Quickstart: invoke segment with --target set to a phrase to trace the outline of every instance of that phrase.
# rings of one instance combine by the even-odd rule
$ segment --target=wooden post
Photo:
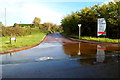
[[[10,39],[10,45],[11,43],[11,37]]]

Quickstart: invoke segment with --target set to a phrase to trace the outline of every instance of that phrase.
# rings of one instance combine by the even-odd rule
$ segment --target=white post
[[[78,24],[79,28],[79,40],[81,35],[80,33],[81,29],[81,24]],[[80,48],[80,41],[79,43],[79,50],[78,55],[81,55]]]
[[[81,24],[78,24],[79,28],[79,40],[81,35],[80,33],[81,29]]]

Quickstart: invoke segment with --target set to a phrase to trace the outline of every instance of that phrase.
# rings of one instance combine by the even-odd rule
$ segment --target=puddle
[[[46,48],[55,47],[62,46],[62,44],[58,43],[50,42],[52,43],[42,43],[36,47],[34,48]]]

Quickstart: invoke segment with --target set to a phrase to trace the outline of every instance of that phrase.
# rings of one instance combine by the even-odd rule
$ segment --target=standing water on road
[[[94,44],[81,42],[72,41],[68,39],[65,38],[65,37],[58,33],[54,33],[56,34],[51,34],[47,35],[43,42],[39,45],[33,48],[17,52],[13,53],[5,54],[1,55],[2,57],[2,63],[3,65],[6,64],[20,63],[27,62],[41,61],[48,60],[53,60],[70,59],[79,59],[80,62],[84,62],[84,64],[91,64],[102,62],[102,63],[114,61],[118,61],[118,58],[120,53],[119,46],[105,45]]]
[[[43,42],[39,45],[33,48],[17,52],[13,53],[4,54],[0,55],[2,57],[2,61],[1,63],[3,67],[3,77],[13,77],[11,78],[18,77],[26,77],[24,78],[33,77],[41,78],[47,77],[45,78],[53,77],[51,78],[59,77],[57,78],[64,77],[76,77],[100,77],[118,77],[118,69],[117,64],[119,63],[120,55],[120,50],[118,45],[117,44],[113,45],[107,44],[96,44],[81,42],[73,41],[66,38],[60,34],[58,33],[53,33],[55,34],[50,34],[46,36]],[[36,69],[40,71],[35,73]],[[18,72],[22,74],[21,75],[17,75]],[[47,75],[45,74],[50,73],[52,74]],[[91,66],[93,67],[85,67],[87,66]],[[15,64],[20,64],[18,65],[13,65]],[[100,65],[98,66],[94,66],[95,65]],[[29,74],[26,73],[29,71]],[[48,66],[49,63],[49,68]],[[30,65],[29,67],[27,66]],[[101,65],[102,67],[99,66]],[[24,72],[25,74],[22,73]],[[34,76],[33,74],[34,71]],[[15,72],[14,70],[15,68]]]

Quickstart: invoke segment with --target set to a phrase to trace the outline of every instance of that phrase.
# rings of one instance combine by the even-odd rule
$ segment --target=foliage
[[[34,24],[17,24],[21,27],[23,27],[28,26],[28,27]]]
[[[87,36],[82,36],[79,38],[83,39],[87,40],[91,40],[103,42],[109,42],[116,43],[120,43],[120,39],[113,39],[101,37],[98,38],[94,37],[89,36],[91,37]],[[71,35],[68,37],[78,38],[80,37],[77,35]]]
[[[19,27],[19,24],[15,23],[14,23],[13,27]]]
[[[2,37],[2,29],[3,25],[1,21],[0,23],[0,37]]]
[[[97,19],[100,18],[105,18],[105,19],[107,23],[107,37],[112,38],[120,38],[120,34],[119,32],[120,28],[118,24],[119,22],[118,23],[119,19],[119,10],[118,6],[120,6],[117,4],[120,4],[120,2],[119,2],[116,4],[112,2],[107,3],[109,4],[97,5],[95,5],[91,7],[87,8],[89,7],[86,7],[82,9],[79,11],[75,12],[70,15],[67,16],[62,19],[62,23],[63,29],[65,34],[70,35],[78,35],[78,24],[82,24],[81,29],[81,35],[84,36],[91,36],[96,37],[97,35]]]
[[[4,26],[3,25],[1,21],[0,23],[0,27]]]
[[[23,36],[31,34],[30,33],[30,28],[26,27],[20,28],[22,27],[2,27],[2,36]]]
[[[116,43],[120,43],[120,40],[116,39],[103,38],[90,37],[81,37],[82,39],[91,40],[103,42],[111,42]]]
[[[33,34],[40,33],[41,32],[38,27],[35,28],[31,28],[27,26],[25,27],[3,27],[2,30],[2,36],[6,37],[9,36],[24,36]]]
[[[62,27],[59,25],[54,24],[49,22],[46,23],[45,22],[42,26],[41,24],[40,31],[42,31],[50,33],[58,32],[62,32]]]
[[[33,21],[33,26],[31,27],[39,27],[41,20],[40,18],[36,17],[35,17]]]
[[[2,36],[6,37],[9,36],[24,36],[38,33],[42,32],[45,33],[51,33],[58,32],[62,32],[62,27],[59,25],[57,25],[50,23],[39,24],[39,27],[33,27],[22,25],[25,27],[18,26],[20,25],[16,23],[15,22],[14,27],[1,27],[2,29]]]
[[[78,28],[78,25],[80,16],[76,13],[72,13],[72,15],[69,15],[63,19],[62,20],[62,24],[64,32],[68,34],[69,35],[74,34],[72,33],[77,34],[78,34],[78,30],[77,32]]]

